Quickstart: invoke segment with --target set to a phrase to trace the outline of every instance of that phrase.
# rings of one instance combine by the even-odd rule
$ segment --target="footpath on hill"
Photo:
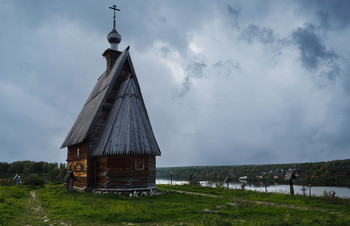
[[[26,209],[22,211],[21,215],[19,218],[18,225],[72,225],[68,222],[59,221],[53,221],[49,219],[41,205],[39,200],[37,199],[37,195],[35,190],[31,190],[33,191],[30,191],[30,196],[31,197],[26,200],[25,199],[26,205]]]

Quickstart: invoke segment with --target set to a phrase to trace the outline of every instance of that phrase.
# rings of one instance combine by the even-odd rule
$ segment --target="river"
[[[305,187],[305,194],[308,195],[311,189],[311,195],[320,196],[324,195],[324,192],[330,193],[331,191],[335,191],[335,196],[342,198],[350,198],[350,188],[346,187],[341,187],[319,186],[311,186],[309,191],[309,187]],[[270,185],[266,187],[267,192],[272,192],[289,194],[290,190],[290,186],[282,184],[273,184],[275,185]],[[261,192],[265,192],[265,186],[262,184],[245,184],[244,188],[247,190],[251,190]],[[200,185],[203,186],[216,187],[216,182],[210,181],[200,181]],[[303,195],[303,186],[299,185],[294,185],[294,190],[295,194]],[[229,189],[240,189],[242,184],[238,182],[236,183],[229,183]],[[171,184],[171,180],[167,179],[157,179],[155,184]],[[179,185],[188,184],[188,181],[182,181],[172,180],[172,185]],[[225,182],[225,187],[227,186]]]

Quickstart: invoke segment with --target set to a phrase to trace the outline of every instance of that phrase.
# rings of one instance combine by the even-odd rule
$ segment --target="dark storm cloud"
[[[319,149],[325,152],[329,152],[331,149],[331,155],[338,155],[342,154],[346,150],[350,150],[350,121],[349,117],[344,117],[349,113],[350,109],[350,100],[349,96],[343,99],[338,99],[340,96],[336,96],[329,105],[329,113],[324,123],[317,132],[312,138],[313,143],[318,145]]]
[[[186,4],[180,4],[175,1],[149,1],[137,0],[130,3],[121,3],[120,6],[123,7],[123,12],[120,13],[120,30],[125,31],[126,39],[135,43],[135,47],[140,51],[145,51],[153,46],[155,42],[160,40],[185,55],[188,47],[188,33],[200,27],[208,21],[211,21],[215,15],[213,9],[217,5],[213,2],[209,1],[204,1],[199,4],[194,0],[190,0],[186,1]]]
[[[337,66],[339,65],[334,64],[330,64],[329,66],[329,70],[323,71],[322,71],[318,74],[322,77],[326,78],[330,81],[334,81],[342,74],[341,69]]]
[[[350,96],[350,65],[347,65],[347,69],[345,73],[344,73],[342,77],[343,77],[342,90],[344,90],[345,94]]]
[[[320,11],[316,12],[316,15],[319,21],[320,26],[324,28],[328,29],[330,25],[329,24],[329,18],[330,16],[328,12],[327,12]]]
[[[187,76],[190,77],[195,77],[200,78],[204,76],[203,70],[208,66],[205,63],[201,62],[193,62],[193,63],[187,66],[185,70]]]
[[[249,42],[258,41],[259,41],[266,44],[274,42],[276,40],[276,36],[273,30],[268,28],[263,27],[259,27],[255,25],[251,24],[246,28],[244,28],[242,32],[240,34],[240,38],[245,40]]]
[[[182,98],[189,92],[191,87],[193,84],[191,80],[193,78],[200,78],[204,76],[204,72],[203,71],[207,66],[205,63],[201,62],[196,62],[196,61],[186,67],[185,69],[185,73],[186,75],[181,84],[181,86],[180,90],[177,90],[177,95]]]
[[[345,43],[339,43],[339,38],[332,42],[330,40],[332,35],[336,36],[340,35],[339,31],[347,33],[350,23],[350,1],[337,0],[333,1],[300,1],[300,7],[301,11],[307,14],[314,14],[316,21],[309,21],[309,25],[303,28],[299,28],[293,32],[293,37],[299,48],[303,65],[307,68],[317,69],[321,72],[312,74],[328,80],[322,82],[320,88],[332,90],[329,94],[330,96],[327,102],[327,113],[324,120],[315,131],[312,136],[308,146],[311,147],[307,153],[310,157],[315,156],[343,156],[350,148],[350,139],[349,135],[350,121],[348,115],[350,103],[349,82],[350,71],[348,65],[348,49]],[[339,49],[333,50],[331,44]],[[319,84],[319,80],[317,78],[314,83]],[[327,35],[321,36],[322,33]]]
[[[189,76],[186,76],[181,84],[181,88],[180,89],[176,91],[176,95],[181,98],[185,97],[185,95],[189,92],[192,85],[192,83]]]
[[[230,5],[227,5],[227,9],[231,19],[232,26],[235,27],[239,27],[238,19],[240,14],[241,9],[237,6],[234,7]]]
[[[161,56],[166,58],[172,51],[166,46],[162,46],[160,50],[161,54]]]
[[[219,75],[228,76],[232,75],[232,72],[235,70],[240,70],[240,65],[239,63],[235,63],[231,60],[227,60],[225,61],[221,60],[212,65],[215,71],[215,74]]]
[[[310,1],[300,1],[300,9],[308,13],[311,11],[313,13],[319,18],[321,26],[327,29],[343,29],[350,25],[350,1],[344,0],[332,0],[324,1],[312,0]]]
[[[327,50],[326,46],[325,46],[320,37],[316,32],[316,28],[311,25],[304,28],[299,28],[293,32],[292,36],[298,47],[300,51],[302,63],[305,68],[314,69],[318,67],[318,64],[321,60],[326,61],[333,61],[337,56],[335,52],[331,50]]]

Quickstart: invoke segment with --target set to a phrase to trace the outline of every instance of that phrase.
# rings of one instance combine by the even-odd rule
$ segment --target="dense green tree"
[[[61,172],[61,170],[57,167],[53,168],[49,173],[50,177],[50,180],[53,182],[58,180],[56,179],[57,177]]]
[[[42,174],[43,172],[43,167],[45,162],[39,161],[41,162],[35,162],[32,167],[33,167],[32,170],[32,172],[39,174]]]
[[[14,162],[10,164],[10,169],[8,170],[12,173],[23,173],[24,168],[25,170],[26,161],[18,161]]]
[[[7,162],[0,162],[0,173],[5,173],[9,172],[10,166],[11,165]]]

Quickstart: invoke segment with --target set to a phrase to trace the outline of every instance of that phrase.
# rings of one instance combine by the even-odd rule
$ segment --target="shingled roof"
[[[119,56],[110,72],[106,72],[100,76],[94,88],[88,98],[83,108],[61,147],[62,148],[71,146],[83,142],[90,134],[102,109],[117,80],[122,83],[118,86],[117,94],[107,118],[103,131],[99,139],[95,150],[90,150],[91,156],[123,154],[137,154],[160,155],[160,151],[154,135],[138,82],[136,74],[133,67],[129,52],[127,47]],[[121,79],[122,69],[127,64],[129,73]]]

